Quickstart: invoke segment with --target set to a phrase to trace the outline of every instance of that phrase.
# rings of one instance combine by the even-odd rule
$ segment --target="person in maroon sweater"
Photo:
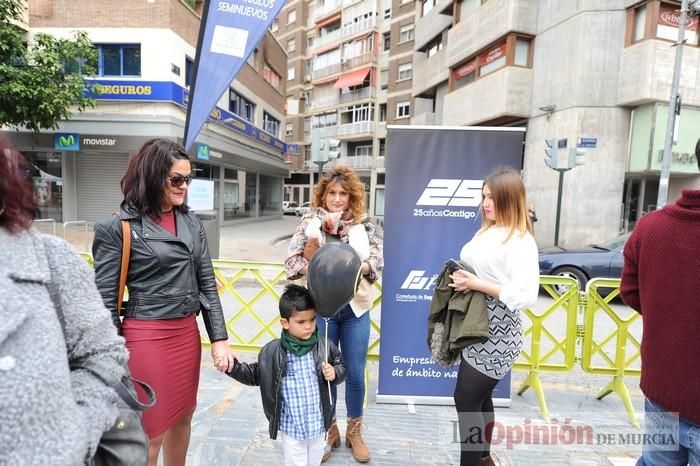
[[[641,314],[643,322],[643,336],[641,344],[641,374],[640,387],[645,396],[645,440],[641,457],[636,465],[700,465],[700,190],[684,190],[676,203],[647,214],[640,219],[624,248],[624,263],[621,285],[621,296],[624,302]],[[700,138],[695,153],[700,170]]]

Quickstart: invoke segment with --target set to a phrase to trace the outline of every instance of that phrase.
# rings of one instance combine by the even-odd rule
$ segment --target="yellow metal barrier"
[[[641,374],[640,368],[632,364],[640,362],[640,352],[641,338],[637,338],[631,331],[632,325],[641,323],[640,314],[630,309],[626,316],[622,316],[610,306],[610,302],[619,295],[620,279],[592,279],[588,285],[584,327],[586,331],[584,336],[582,354],[582,367],[585,372],[595,374],[610,375],[614,377],[597,396],[599,400],[611,393],[616,393],[622,400],[631,422],[634,426],[639,427],[628,389],[623,378],[628,375],[637,376]],[[614,323],[614,330],[599,336],[596,332],[596,328],[600,328],[600,323],[604,316]],[[611,343],[615,345],[611,354],[607,347]],[[613,289],[605,294],[600,292],[601,289]]]
[[[624,383],[624,376],[640,374],[640,369],[632,366],[640,357],[640,340],[630,332],[630,326],[640,321],[637,313],[631,310],[626,317],[621,316],[610,307],[611,300],[619,295],[619,279],[595,279],[590,281],[586,293],[580,292],[575,281],[567,277],[540,276],[540,284],[553,301],[543,310],[528,309],[523,312],[524,321],[523,348],[514,369],[529,372],[517,393],[521,396],[529,387],[535,392],[543,418],[548,421],[549,414],[540,377],[541,372],[566,372],[572,370],[577,361],[576,336],[584,336],[580,361],[584,371],[593,374],[612,375],[613,379],[597,396],[598,400],[615,391],[621,398],[633,425],[638,426],[628,390]],[[257,352],[268,342],[280,336],[278,301],[285,284],[283,264],[266,262],[213,260],[214,271],[230,338],[230,344],[235,350]],[[378,319],[381,311],[381,284],[376,282],[370,313],[371,332],[367,360],[378,361],[381,326]],[[600,339],[596,332],[605,316],[614,323],[614,330]],[[582,325],[577,323],[577,309],[585,305],[585,317]],[[615,350],[611,355],[605,348],[615,338]],[[82,257],[93,266],[93,260],[89,253],[81,253]],[[554,286],[569,288],[559,296]],[[604,295],[599,292],[601,288],[613,290]],[[202,346],[209,346],[208,340],[203,336]],[[594,358],[604,361],[602,365],[594,363]],[[632,345],[632,351],[628,351],[628,344]],[[201,328],[202,335],[207,333]]]
[[[523,348],[520,354],[520,359],[514,364],[514,369],[528,371],[527,377],[518,390],[518,395],[522,395],[528,388],[532,388],[536,395],[543,418],[549,422],[549,414],[540,378],[540,371],[555,372],[563,372],[570,371],[575,364],[577,307],[579,289],[575,280],[568,277],[540,276],[540,284],[554,301],[546,308],[540,312],[532,309],[523,310],[523,317],[529,319],[531,324],[523,334]],[[548,328],[545,323],[559,318],[557,328],[562,328],[561,322],[563,318],[564,335],[555,335],[554,326]],[[568,287],[567,291],[558,296],[553,286]]]

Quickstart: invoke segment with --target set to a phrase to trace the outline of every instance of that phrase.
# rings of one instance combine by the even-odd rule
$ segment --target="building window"
[[[273,70],[266,62],[264,65],[263,79],[276,89],[280,91],[281,80],[280,75]]]
[[[362,145],[360,146],[356,146],[355,149],[355,155],[356,157],[363,156],[371,156],[372,154],[372,145]]]
[[[400,5],[404,5],[412,2],[414,0],[400,0]]]
[[[388,51],[390,48],[390,32],[385,32],[383,35],[383,51]]]
[[[380,122],[384,122],[386,121],[387,113],[387,105],[388,104],[384,103],[379,105],[379,120]]]
[[[290,10],[287,16],[287,24],[290,25],[296,22],[296,10]]]
[[[254,122],[254,115],[255,105],[250,101],[236,92],[236,91],[230,88],[229,97],[229,110],[233,113],[250,122]]]
[[[630,45],[642,40],[652,38],[662,39],[676,42],[678,38],[678,28],[680,21],[679,5],[676,3],[660,2],[658,8],[651,8],[650,5],[657,2],[649,1],[644,4],[628,10],[627,13],[631,30],[627,30],[626,44]],[[697,17],[689,17],[686,27],[685,45],[693,45],[697,46],[699,43],[698,24],[699,22]]]
[[[442,37],[442,35],[439,35],[438,37],[429,43],[428,44],[425,49],[427,57],[430,57],[434,55],[443,48]]]
[[[472,60],[468,62],[455,68],[453,72],[454,89],[457,89],[476,80],[477,64],[477,60]]]
[[[398,66],[398,81],[407,80],[412,78],[412,63],[406,63]]]
[[[528,67],[530,66],[530,45],[531,41],[529,39],[521,38],[517,38],[515,46],[514,65]]]
[[[256,47],[250,54],[247,59],[247,62],[252,68],[257,70],[256,65],[256,59],[258,51]]]
[[[194,78],[193,74],[194,70],[194,62],[191,58],[187,57],[185,59],[185,86],[187,87],[191,86],[192,82]]]
[[[391,8],[388,8],[384,10],[384,14],[383,19],[386,20],[390,20],[391,16]]]
[[[269,28],[269,30],[273,33],[277,32],[279,28],[278,20],[276,17],[272,22]]]
[[[411,24],[404,26],[403,25],[400,29],[399,39],[399,43],[401,43],[415,39],[414,38],[414,25],[412,22]]]
[[[96,45],[98,52],[98,76],[141,76],[141,48],[140,44],[132,45]]]
[[[410,101],[403,101],[405,102],[401,102],[397,103],[396,110],[396,117],[397,119],[402,118],[408,118],[410,115]]]
[[[422,11],[422,16],[425,16],[428,12],[432,10],[435,5],[437,4],[437,0],[422,0],[422,7],[421,5]]]
[[[499,44],[484,52],[479,56],[480,74],[482,76],[505,66],[506,62],[506,45],[505,41],[503,43]]]
[[[293,130],[293,123],[286,123],[285,128],[285,135],[288,137],[292,136],[294,131]]]
[[[314,37],[313,35],[309,35],[307,38],[307,48],[311,48],[313,45],[314,41]]]
[[[312,128],[322,128],[326,127],[337,126],[337,112],[332,112],[330,113],[320,114],[312,116]]]
[[[279,134],[280,121],[273,117],[265,111],[263,113],[263,129],[267,132],[271,134],[277,138]]]
[[[647,5],[642,5],[634,10],[634,14],[633,33],[632,42],[636,42],[643,39],[645,35],[646,25],[647,9]]]
[[[678,30],[680,22],[680,14],[678,5],[667,3],[661,3],[656,24],[657,29],[656,34],[657,38],[669,40],[674,42],[678,40]],[[698,45],[698,17],[689,16],[687,22],[685,36],[686,44],[691,45]]]
[[[294,80],[295,78],[295,69],[292,65],[292,67],[288,67],[287,74],[287,80],[290,81]]]
[[[289,53],[293,53],[295,50],[296,49],[295,40],[294,38],[287,40],[287,44],[286,51]]]

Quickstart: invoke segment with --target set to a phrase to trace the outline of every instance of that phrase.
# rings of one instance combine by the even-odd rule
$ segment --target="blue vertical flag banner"
[[[189,149],[199,133],[222,94],[227,90],[245,62],[265,33],[269,25],[278,14],[284,4],[284,0],[206,0],[204,4],[194,67],[192,88],[189,99],[184,137],[185,149]]]
[[[498,165],[522,169],[524,128],[389,126],[387,137],[384,249],[385,267],[383,272],[379,374],[377,401],[451,404],[459,365],[446,369],[434,364],[427,343],[427,319],[435,281],[448,258],[458,259],[462,247],[481,226],[480,207],[483,178]],[[509,374],[497,385],[494,395],[495,403],[506,404],[510,398],[510,378]]]

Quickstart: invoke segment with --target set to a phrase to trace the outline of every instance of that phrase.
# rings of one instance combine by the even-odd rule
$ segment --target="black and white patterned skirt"
[[[522,324],[520,311],[514,311],[498,300],[488,296],[487,303],[488,309],[490,337],[486,342],[469,345],[463,350],[462,356],[467,363],[475,369],[489,377],[500,380],[508,372],[519,357],[522,341]]]

